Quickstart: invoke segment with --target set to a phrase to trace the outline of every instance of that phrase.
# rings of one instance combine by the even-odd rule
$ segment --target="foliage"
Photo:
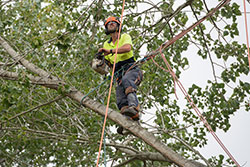
[[[66,98],[61,98],[47,105],[32,109],[54,99],[68,90],[63,88],[56,91],[32,84],[26,76],[31,72],[14,62],[2,47],[0,47],[0,62],[4,63],[0,68],[6,70],[19,73],[22,79],[18,81],[11,81],[1,78],[0,93],[0,119],[1,123],[0,136],[0,163],[3,158],[3,165],[10,166],[45,166],[49,165],[60,166],[95,166],[102,125],[102,117]],[[103,22],[109,15],[114,14],[120,16],[122,1],[107,1],[67,0],[63,1],[56,0],[34,1],[22,0],[24,1],[0,1],[0,36],[4,37],[23,57],[43,69],[85,93],[85,94],[102,82],[103,78],[92,70],[89,65],[97,50],[107,38],[104,33]],[[194,43],[197,47],[197,55],[212,66],[216,72],[213,79],[208,79],[205,88],[195,82],[188,90],[190,96],[206,118],[214,131],[221,129],[226,131],[231,127],[229,118],[243,106],[246,111],[250,110],[249,100],[250,84],[239,77],[249,74],[246,45],[234,41],[234,37],[239,35],[237,17],[241,15],[238,4],[232,2],[224,7],[204,23],[163,51],[167,59],[179,78],[189,64],[189,58],[184,54]],[[184,108],[180,107],[174,97],[174,83],[171,76],[155,66],[151,61],[141,67],[144,72],[144,80],[139,89],[139,99],[143,104],[144,110],[149,112],[157,107],[153,126],[157,133],[157,137],[181,155],[194,160],[201,159],[201,157],[188,148],[179,140],[173,139],[174,135],[186,142],[193,148],[204,147],[207,143],[207,129],[200,125],[199,119],[187,102]],[[123,31],[128,33],[133,37],[135,55],[139,58],[140,51],[145,47],[149,52],[157,49],[162,43],[170,39],[194,22],[183,10],[175,15],[173,19],[167,20],[174,12],[175,1],[165,0],[160,2],[156,5],[146,0],[126,0]],[[127,147],[143,152],[156,152],[153,148],[147,145],[142,140],[132,137],[128,138],[133,142],[126,143],[128,137],[119,136],[110,129],[114,129],[114,123],[109,121],[107,125],[107,142],[120,143]],[[114,160],[115,164],[130,160],[130,156],[124,153],[116,147],[108,146],[107,151],[107,160]],[[206,2],[199,0],[194,0],[192,4],[196,16],[200,17],[207,13]],[[147,160],[131,161],[130,166],[141,166],[145,163],[149,165],[162,166],[171,166],[168,162],[159,162]],[[89,96],[99,101],[105,101],[108,84]],[[225,163],[225,158],[221,155],[209,159],[210,163],[219,166]],[[111,107],[117,109],[115,102],[115,95],[111,97]],[[142,12],[136,9],[145,4],[149,6],[149,10],[139,8]],[[159,56],[154,59],[162,66],[164,65]],[[28,110],[28,112],[17,117],[14,116]],[[214,33],[211,33],[208,27],[212,27]],[[226,66],[219,64],[223,61]],[[177,131],[171,129],[182,129]],[[104,164],[103,157],[101,163]],[[223,20],[226,24],[221,23]]]

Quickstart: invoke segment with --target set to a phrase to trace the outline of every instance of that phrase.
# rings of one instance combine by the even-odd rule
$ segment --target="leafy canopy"
[[[0,1],[0,35],[5,38],[18,53],[26,59],[55,76],[66,82],[67,86],[60,88],[56,91],[32,84],[27,76],[32,73],[13,60],[4,49],[0,47],[0,68],[12,72],[17,72],[22,79],[16,82],[0,77],[0,120],[2,124],[0,134],[0,162],[7,166],[45,166],[49,164],[57,166],[95,166],[102,125],[102,118],[87,108],[81,107],[69,98],[63,97],[72,85],[85,94],[100,83],[103,78],[92,70],[89,64],[97,51],[108,38],[104,33],[103,20],[113,14],[120,16],[123,1],[85,1],[69,0],[61,1],[57,0],[33,1],[24,0],[22,1]],[[208,78],[205,88],[195,82],[187,91],[195,103],[202,112],[214,131],[220,129],[226,131],[230,128],[229,118],[241,108],[249,112],[250,107],[249,103],[250,85],[247,81],[241,80],[241,76],[249,74],[246,45],[233,40],[239,33],[237,18],[241,13],[238,3],[232,2],[224,7],[210,18],[168,48],[163,51],[167,59],[178,77],[189,66],[190,56],[185,54],[190,48],[197,48],[194,54],[210,65],[210,69],[213,73],[213,78]],[[199,119],[187,102],[181,108],[174,95],[174,82],[170,75],[158,68],[150,61],[141,67],[144,72],[144,79],[138,91],[140,101],[146,114],[156,109],[152,126],[158,138],[184,157],[196,160],[202,157],[182,143],[183,140],[192,148],[205,147],[207,143],[207,136],[208,130],[201,124]],[[139,58],[140,53],[157,49],[164,42],[172,38],[197,20],[190,19],[199,18],[205,15],[210,9],[206,6],[211,2],[203,0],[194,0],[186,8],[189,12],[183,10],[174,14],[176,2],[172,0],[164,0],[156,3],[148,0],[126,0],[125,13],[123,24],[123,32],[129,33],[133,39],[135,55]],[[156,152],[141,140],[134,137],[127,137],[119,136],[109,129],[116,127],[110,120],[107,125],[107,133],[106,140],[110,143],[120,143],[129,148],[144,152]],[[126,154],[116,146],[108,146],[106,151],[108,160],[112,161],[116,164],[128,160],[130,156]],[[89,96],[94,99],[105,102],[108,84],[103,86]],[[138,160],[130,162],[131,166],[142,166],[143,163],[152,164],[156,166],[170,166],[169,162],[154,161],[149,159],[144,161]],[[225,163],[225,157],[214,155],[218,157],[210,157],[209,162],[215,166],[220,166]],[[114,89],[110,107],[116,110]],[[160,56],[156,56],[155,61],[164,66]],[[58,99],[46,105],[50,100]],[[130,138],[133,142],[127,142]],[[102,158],[101,164],[105,163]],[[16,115],[27,111],[27,113]],[[168,19],[173,15],[173,19]]]

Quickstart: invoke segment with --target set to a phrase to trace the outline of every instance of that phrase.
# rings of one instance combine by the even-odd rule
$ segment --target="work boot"
[[[129,131],[120,126],[117,128],[117,133],[123,135],[130,133],[129,132]],[[130,117],[123,114],[121,115],[123,115],[128,119],[132,119]],[[129,106],[124,107],[126,108]]]
[[[117,128],[117,133],[121,135],[125,135],[129,134],[129,131],[120,126]]]
[[[117,128],[117,133],[121,135],[126,135],[130,134],[130,131],[127,130],[120,126]],[[139,121],[136,121],[137,124],[140,125]]]
[[[120,126],[117,128],[117,133],[121,135],[123,135],[123,132],[124,128]]]
[[[134,120],[132,121],[137,121],[139,124],[138,120],[139,122],[139,105],[138,107],[132,106],[123,106],[121,109],[121,114],[128,118],[129,119]],[[129,133],[129,131],[120,126],[117,129],[117,133],[123,135],[125,135]]]
[[[124,115],[130,117],[132,120],[137,121],[139,120],[139,112],[135,106],[130,106],[128,107],[122,111],[122,115]]]

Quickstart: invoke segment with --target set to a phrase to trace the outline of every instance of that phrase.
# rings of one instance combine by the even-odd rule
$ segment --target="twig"
[[[173,135],[169,133],[167,133],[168,135],[174,138],[179,141],[189,149],[195,153],[200,156],[200,158],[209,166],[207,167],[211,167],[211,165],[206,158],[201,155],[200,152],[191,147],[187,142],[181,139],[175,135]]]
[[[50,104],[63,98],[64,97],[66,96],[57,96],[56,98],[52,100],[37,106],[30,109],[26,111],[20,113],[8,119],[8,121],[12,120],[23,115],[33,111],[34,110],[35,110],[42,107]]]
[[[126,161],[125,161],[122,163],[118,165],[114,166],[115,167],[121,167],[137,159],[135,158],[137,157],[134,157],[130,159]]]
[[[199,23],[200,32],[201,30],[203,41],[204,39],[204,44],[208,54],[212,67],[213,74],[216,84],[217,82],[216,75],[214,65],[212,59],[212,57],[206,42],[207,42],[205,38],[203,30],[200,24]],[[191,10],[192,10],[195,17],[197,21],[199,20],[191,4],[190,6]]]

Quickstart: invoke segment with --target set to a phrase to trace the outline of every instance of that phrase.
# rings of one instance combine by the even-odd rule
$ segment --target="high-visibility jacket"
[[[127,64],[134,63],[135,61],[135,59],[133,53],[133,48],[131,36],[128,34],[122,34],[119,40],[119,43],[118,48],[126,44],[130,44],[131,46],[131,50],[129,52],[120,54],[117,54],[116,64],[115,71],[119,70],[121,67]],[[111,49],[116,49],[116,48],[118,41],[117,39],[114,45],[111,37],[110,39],[104,42],[103,48],[110,50]],[[115,56],[114,52],[113,54],[106,55],[105,58],[108,61],[113,65]]]

